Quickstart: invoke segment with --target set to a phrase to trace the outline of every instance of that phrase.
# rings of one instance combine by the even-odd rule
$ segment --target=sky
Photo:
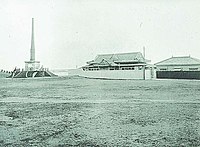
[[[24,68],[24,61],[30,61],[31,33],[31,19],[35,18],[35,36],[36,60],[40,61],[43,66],[52,69],[69,69],[79,67],[85,65],[87,61],[94,59],[99,54],[114,53],[143,52],[143,47],[145,47],[146,54],[146,58],[151,60],[152,64],[174,56],[191,56],[200,59],[200,1],[196,0],[108,0],[11,0],[1,0],[0,3],[0,69],[13,70],[15,67]]]

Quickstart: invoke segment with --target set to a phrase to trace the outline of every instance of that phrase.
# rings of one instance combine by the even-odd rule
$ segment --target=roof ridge
[[[127,53],[115,53],[111,54],[113,53],[105,54],[96,54],[99,55],[114,55],[125,54],[129,54],[138,53],[142,53],[140,52],[129,52]]]
[[[174,56],[171,58],[193,58],[190,56]]]
[[[169,57],[171,58],[168,58],[164,60],[160,61],[156,63],[155,64],[155,65],[166,61],[173,58],[174,57]]]

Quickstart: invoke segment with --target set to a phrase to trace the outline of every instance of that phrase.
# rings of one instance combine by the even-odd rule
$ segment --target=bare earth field
[[[20,146],[96,146],[131,146],[135,147],[166,146],[178,146],[195,147],[200,146],[200,81],[190,80],[149,80],[145,81],[141,80],[105,80],[65,77],[66,78],[24,79],[0,79],[0,146],[11,146],[15,147]]]

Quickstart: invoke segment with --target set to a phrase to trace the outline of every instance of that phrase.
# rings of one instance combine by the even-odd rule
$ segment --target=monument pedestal
[[[39,71],[40,69],[40,62],[38,61],[25,61],[25,71]]]

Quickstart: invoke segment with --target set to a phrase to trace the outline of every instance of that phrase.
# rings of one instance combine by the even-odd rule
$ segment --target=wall
[[[164,79],[200,79],[200,71],[158,71],[156,72],[157,78]]]
[[[112,79],[143,79],[143,70],[106,70],[90,71],[84,71],[81,69],[72,69],[74,70],[69,70],[69,75],[76,75],[84,77],[93,78]],[[151,76],[151,74],[150,70],[146,70],[145,75],[146,75],[146,79],[152,79]],[[156,73],[154,72],[153,72],[154,74]],[[154,76],[155,78],[155,75]]]
[[[0,78],[5,78],[9,76],[10,74],[11,76],[11,73],[1,72],[0,70]]]

